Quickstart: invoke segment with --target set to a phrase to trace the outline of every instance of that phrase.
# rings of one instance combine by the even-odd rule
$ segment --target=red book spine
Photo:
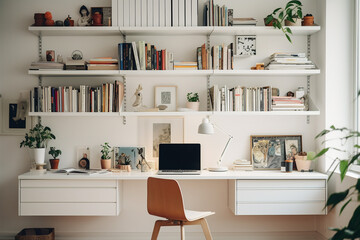
[[[162,63],[161,70],[165,70],[165,61],[166,63],[165,56],[165,50],[161,50]]]
[[[58,112],[59,111],[58,106],[59,108],[58,103],[58,89],[56,89],[55,92],[55,112]]]
[[[61,92],[62,96],[61,100],[62,98],[62,104],[61,102],[62,107],[61,111],[64,112],[64,105],[65,107],[64,103],[65,89],[65,87],[62,88],[62,94]]]

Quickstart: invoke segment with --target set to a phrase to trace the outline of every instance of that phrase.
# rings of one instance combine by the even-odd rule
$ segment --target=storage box
[[[24,229],[21,231],[15,236],[15,240],[55,240],[55,232],[54,228],[26,228],[28,229]]]

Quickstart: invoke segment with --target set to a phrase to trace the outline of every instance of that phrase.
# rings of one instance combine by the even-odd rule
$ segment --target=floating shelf
[[[117,76],[121,75],[119,70],[29,70],[28,73],[29,75],[46,76]]]
[[[309,69],[307,70],[213,70],[213,74],[211,75],[218,76],[304,76],[315,75],[320,74],[320,69]]]
[[[116,117],[120,116],[120,113],[118,112],[29,112],[28,114],[29,116],[48,117]]]
[[[137,36],[135,35],[158,36],[170,36],[175,35],[173,36],[182,35],[195,35],[206,36],[210,35],[213,31],[213,27],[209,26],[199,26],[195,27],[120,27],[120,32],[124,35],[130,35]]]
[[[140,71],[135,70],[129,71],[131,70],[121,70],[119,75],[126,76],[144,76],[148,77],[155,76],[208,76],[213,74],[213,70],[138,70]]]
[[[56,27],[48,27],[44,26],[40,27],[30,26],[29,31],[38,36],[93,36],[118,36],[120,35],[119,28],[117,27],[93,27],[95,26],[81,27],[77,26],[71,27],[60,26]]]

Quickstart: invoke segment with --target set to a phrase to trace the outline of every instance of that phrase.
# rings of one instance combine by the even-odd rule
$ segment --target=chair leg
[[[185,229],[183,224],[182,221],[180,225],[181,235],[181,240],[185,240]]]
[[[152,235],[151,240],[157,240],[157,238],[159,234],[160,228],[162,226],[162,222],[161,220],[157,220],[155,223]]]
[[[205,218],[204,218],[200,220],[201,224],[206,240],[212,240],[211,232],[210,232],[208,224]]]

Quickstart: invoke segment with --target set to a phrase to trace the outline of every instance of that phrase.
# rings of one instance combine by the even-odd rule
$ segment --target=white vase
[[[302,19],[298,18],[294,19],[295,22],[294,23],[288,20],[285,20],[285,26],[301,26],[302,24]]]
[[[36,164],[44,164],[45,160],[45,148],[33,148],[35,149],[31,149],[33,158],[34,158]]]
[[[186,108],[191,109],[195,111],[199,111],[200,106],[200,102],[187,102],[186,104]]]

